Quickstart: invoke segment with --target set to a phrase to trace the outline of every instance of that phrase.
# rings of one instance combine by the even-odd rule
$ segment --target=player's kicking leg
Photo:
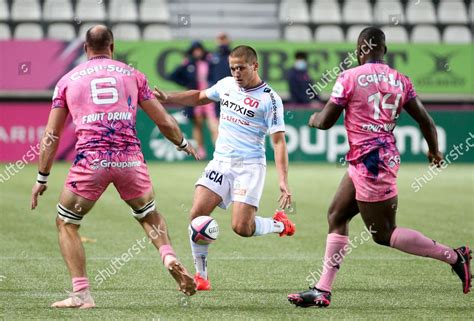
[[[427,237],[417,231],[396,226],[396,214],[398,202],[397,196],[388,200],[380,202],[366,202],[358,201],[358,205],[363,219],[367,227],[372,227],[371,230],[376,231],[372,235],[375,242],[381,245],[390,246],[406,253],[424,257],[428,257],[448,263],[460,278],[462,282],[463,293],[470,293],[472,275],[470,266],[471,256],[471,251],[466,245],[457,249],[453,249]]]
[[[85,252],[78,232],[83,216],[88,213],[93,206],[95,202],[86,199],[73,193],[67,189],[64,189],[61,195],[60,200],[57,206],[58,215],[56,219],[57,229],[58,227],[59,243],[61,252],[72,279],[73,291],[67,299],[53,303],[51,307],[60,308],[93,308],[95,304],[89,289],[89,283],[86,272]]]
[[[257,209],[255,206],[241,202],[235,201],[233,202],[232,219],[232,228],[234,232],[243,237],[261,236],[267,234],[276,233],[282,236],[286,235],[291,236],[295,233],[295,226],[288,218],[284,211],[277,211],[273,217],[274,218],[267,218],[256,216]]]
[[[318,282],[312,286],[309,290],[288,295],[288,300],[293,304],[300,307],[327,307],[330,303],[332,286],[346,252],[348,241],[349,224],[351,219],[360,212],[355,197],[355,189],[352,181],[347,173],[343,178],[328,210],[328,218],[329,230],[326,243],[325,257],[320,278]]]
[[[150,239],[155,247],[159,250],[164,265],[178,284],[180,290],[187,295],[193,295],[196,291],[196,285],[192,277],[187,271],[183,265],[179,262],[173,249],[169,238],[167,226],[163,216],[156,210],[153,191],[150,192],[138,198],[126,201],[128,205],[132,208],[132,214],[141,225]]]

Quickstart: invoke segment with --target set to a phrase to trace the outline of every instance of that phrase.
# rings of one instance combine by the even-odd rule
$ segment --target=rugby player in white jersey
[[[230,52],[229,61],[232,77],[223,78],[207,90],[190,90],[178,93],[168,94],[155,88],[154,94],[162,102],[193,106],[206,104],[213,101],[220,102],[221,110],[219,132],[213,157],[196,183],[193,204],[190,213],[191,220],[199,216],[209,216],[217,206],[226,209],[232,204],[232,229],[239,235],[245,237],[258,236],[277,232],[281,236],[294,234],[295,226],[288,218],[283,210],[291,206],[291,195],[288,184],[288,156],[286,147],[282,100],[258,75],[258,64],[256,51],[251,47],[242,45],[235,48]],[[279,205],[282,210],[277,211],[272,218],[264,218],[256,215],[264,184],[266,164],[265,153],[265,136],[268,132],[273,142],[276,168],[278,173],[280,190]],[[190,240],[196,271],[195,279],[198,290],[210,290],[211,286],[208,278],[207,267],[208,245],[199,245]]]

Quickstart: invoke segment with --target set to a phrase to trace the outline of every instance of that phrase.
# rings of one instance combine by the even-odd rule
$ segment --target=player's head
[[[92,27],[87,31],[86,36],[86,40],[84,45],[84,49],[88,58],[99,55],[104,55],[112,57],[114,49],[114,39],[112,31],[106,26],[102,25],[97,25]]]
[[[189,49],[188,48],[188,53],[191,58],[196,60],[200,60],[203,59],[206,54],[206,51],[203,45],[200,41],[193,41]]]
[[[379,28],[375,27],[368,27],[362,30],[358,38],[357,45],[357,55],[359,64],[361,65],[371,60],[382,60],[387,51],[387,48],[385,42],[385,35],[383,31]]]
[[[258,60],[256,51],[252,47],[244,45],[239,45],[233,49],[230,53],[229,58],[229,65],[232,75],[240,87],[246,88],[253,85],[255,81],[259,79],[257,71],[258,69]]]

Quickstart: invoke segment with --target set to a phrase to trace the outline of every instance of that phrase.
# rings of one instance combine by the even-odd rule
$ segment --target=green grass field
[[[115,319],[156,320],[197,319],[201,320],[260,319],[274,320],[319,319],[399,320],[474,319],[474,293],[463,295],[460,282],[447,265],[430,259],[413,257],[389,248],[378,246],[371,240],[358,246],[344,261],[333,291],[333,300],[329,309],[299,309],[289,304],[286,299],[287,293],[308,288],[308,274],[320,268],[327,230],[326,211],[345,169],[334,165],[290,164],[290,183],[294,197],[296,212],[292,217],[297,226],[297,233],[292,238],[280,238],[276,235],[243,239],[234,234],[230,227],[230,212],[218,210],[213,214],[220,226],[219,240],[210,247],[209,271],[214,291],[199,294],[187,299],[178,292],[174,282],[162,266],[159,255],[150,244],[99,286],[94,280],[98,270],[110,266],[112,258],[120,256],[145,235],[130,214],[130,210],[119,198],[112,185],[83,222],[81,235],[98,241],[84,244],[88,260],[88,271],[97,308],[89,310],[55,310],[48,307],[52,302],[65,297],[65,289],[71,289],[70,280],[58,248],[55,224],[55,206],[69,166],[64,163],[54,165],[47,193],[41,198],[38,209],[33,212],[29,209],[31,188],[36,176],[36,168],[30,165],[1,186],[0,261],[0,318],[9,320],[54,319],[108,320]],[[403,164],[400,172],[398,225],[417,229],[430,237],[448,245],[457,246],[474,241],[474,166],[454,164],[449,167],[416,193],[410,187],[414,177],[423,175],[427,169],[426,164]],[[187,234],[188,212],[191,205],[194,183],[204,167],[205,163],[155,164],[149,165],[157,197],[158,208],[166,217],[175,249],[187,268],[194,272]],[[275,209],[278,192],[277,178],[274,166],[269,166],[259,214],[270,217]],[[350,237],[360,236],[364,228],[358,216],[351,224]]]

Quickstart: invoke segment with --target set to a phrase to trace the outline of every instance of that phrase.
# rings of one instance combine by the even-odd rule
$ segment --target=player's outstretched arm
[[[323,130],[326,130],[332,127],[336,122],[342,113],[344,108],[336,104],[329,100],[321,112],[316,112],[310,117],[308,125],[311,127],[316,128]]]
[[[185,151],[188,155],[192,155],[195,159],[199,159],[196,152],[192,146],[192,145],[188,143],[178,125],[174,117],[171,116],[160,103],[155,99],[150,99],[141,102],[140,105],[145,112],[152,120],[158,127],[161,133],[169,140],[176,145],[178,150]]]
[[[279,179],[280,192],[281,192],[279,199],[280,206],[283,210],[291,206],[291,194],[289,189],[288,180],[288,156],[285,137],[285,132],[277,132],[271,135],[274,148],[274,157]]]
[[[423,105],[421,101],[417,96],[407,102],[404,106],[404,108],[408,113],[419,125],[421,131],[424,137],[427,142],[429,148],[428,157],[429,161],[439,166],[440,161],[443,159],[443,156],[439,150],[438,147],[437,131],[433,120]]]
[[[162,103],[170,103],[179,104],[185,106],[195,106],[207,104],[213,102],[213,101],[208,98],[206,94],[205,90],[191,90],[169,94],[162,91],[155,86],[153,93],[158,100]]]
[[[53,108],[50,113],[47,125],[40,143],[40,149],[37,181],[34,185],[32,190],[31,209],[36,209],[38,202],[38,196],[43,194],[47,188],[47,181],[59,144],[61,134],[69,111],[65,108]]]

